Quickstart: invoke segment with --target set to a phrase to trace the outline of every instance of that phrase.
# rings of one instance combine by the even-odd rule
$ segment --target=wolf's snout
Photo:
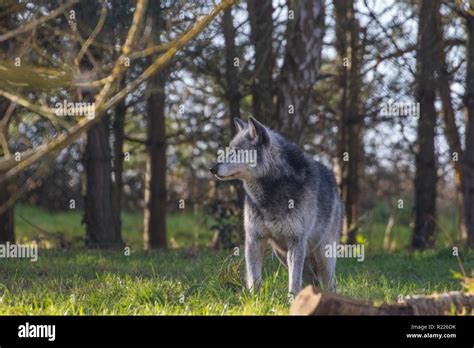
[[[217,175],[217,170],[218,164],[216,163],[212,165],[209,169],[210,172],[215,175],[216,173]]]

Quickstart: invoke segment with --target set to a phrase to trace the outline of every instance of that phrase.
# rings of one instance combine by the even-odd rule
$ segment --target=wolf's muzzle
[[[216,175],[218,171],[218,163],[213,163],[213,164],[209,169],[209,170],[212,174]]]

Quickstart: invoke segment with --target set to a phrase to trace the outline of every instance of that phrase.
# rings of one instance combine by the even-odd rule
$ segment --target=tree
[[[455,172],[454,181],[457,191],[458,204],[460,211],[460,240],[467,243],[468,235],[474,233],[474,216],[471,216],[474,212],[469,206],[474,203],[474,191],[467,188],[474,185],[468,181],[474,178],[474,176],[469,174],[470,167],[465,160],[466,154],[473,151],[468,149],[469,141],[474,135],[469,135],[469,125],[467,126],[466,139],[466,151],[462,148],[461,137],[456,124],[455,113],[451,93],[451,75],[448,70],[445,51],[446,47],[443,36],[443,26],[440,13],[438,12],[435,19],[436,23],[436,42],[437,88],[442,104],[444,131],[451,152],[452,164]]]
[[[0,209],[5,205],[10,204],[3,213],[0,213],[0,243],[9,242],[15,242],[14,204],[10,202],[15,191],[16,182],[15,178],[0,183]],[[14,108],[12,103],[8,99],[0,97],[0,135],[1,139],[0,144],[0,157],[10,155],[7,141],[8,137],[8,127]],[[2,27],[12,31],[13,28],[13,22],[12,17],[7,17],[3,16],[1,21]],[[5,52],[8,52],[11,57],[14,46],[12,42],[0,42],[0,49]]]
[[[288,21],[286,35],[286,44],[283,65],[280,74],[278,84],[276,117],[278,122],[278,130],[291,140],[300,143],[303,138],[308,119],[314,85],[318,77],[321,63],[321,55],[325,30],[325,0],[302,1],[288,0]]]
[[[223,10],[233,5],[236,0],[223,0],[220,4],[216,5],[210,13],[197,21],[192,27],[163,49],[164,53],[162,54],[148,66],[142,74],[128,84],[122,89],[114,94],[114,87],[124,73],[124,66],[123,61],[131,51],[133,45],[136,39],[139,25],[142,21],[147,2],[146,0],[138,0],[134,12],[132,24],[127,34],[127,38],[123,46],[121,55],[113,64],[112,70],[104,80],[104,84],[96,95],[95,118],[81,121],[70,127],[68,131],[37,147],[28,149],[20,153],[22,161],[18,163],[12,155],[0,158],[0,182],[7,180],[23,172],[32,165],[40,161],[46,157],[62,150],[78,139],[86,131],[106,115],[106,111],[116,104],[157,72],[162,70],[183,47],[205,29],[214,18]],[[20,95],[0,89],[0,95],[51,120],[57,119],[51,111],[29,101]],[[0,36],[0,42],[16,35],[17,29]],[[31,30],[31,26],[25,27],[20,32]]]
[[[435,149],[434,139],[437,113],[435,108],[436,84],[435,78],[436,68],[435,55],[437,51],[436,30],[436,23],[433,19],[439,11],[440,0],[422,0],[419,14],[417,64],[417,74],[416,78],[417,90],[416,94],[420,109],[417,131],[417,142],[415,188],[415,224],[412,239],[412,248],[421,249],[429,248],[434,246],[436,186],[437,179]]]
[[[314,85],[318,77],[321,63],[321,54],[325,29],[325,8],[324,1],[319,0],[311,1],[301,1],[289,0],[287,17],[286,42],[283,65],[276,83],[272,80],[274,61],[272,42],[273,22],[272,16],[273,10],[271,1],[265,1],[247,0],[251,31],[251,40],[255,53],[254,67],[252,81],[253,112],[256,117],[265,124],[279,131],[292,141],[301,142],[304,136],[304,131],[308,120]],[[276,106],[274,104],[275,94],[277,98]]]
[[[251,30],[250,37],[255,52],[254,57],[254,65],[252,81],[252,104],[254,116],[267,125],[274,127],[277,125],[274,114],[273,97],[274,93],[273,88],[273,68],[274,64],[272,35],[273,31],[273,9],[271,0],[248,0],[247,3]]]
[[[113,140],[114,138],[112,149],[113,157],[112,174],[113,172],[112,191],[112,200],[114,213],[118,231],[121,231],[122,192],[123,190],[123,175],[124,157],[123,148],[125,137],[125,133],[124,129],[125,125],[125,116],[127,108],[125,100],[120,100],[114,108],[112,126]],[[119,85],[124,87],[124,82]]]
[[[341,193],[345,205],[346,215],[343,232],[345,241],[350,244],[355,244],[358,228],[359,194],[359,177],[360,165],[363,157],[362,132],[362,118],[360,114],[361,64],[363,50],[360,43],[359,34],[359,24],[355,15],[354,4],[353,0],[335,1],[334,4],[336,23],[336,43],[339,87],[340,91],[339,112],[339,123],[338,163]]]
[[[166,248],[167,244],[166,235],[166,209],[167,201],[166,178],[166,123],[165,106],[166,98],[165,89],[167,72],[163,71],[153,76],[149,81],[149,87],[150,91],[147,100],[147,136],[145,187],[144,236],[145,249],[159,249]],[[160,2],[154,2],[150,7],[155,34],[158,42],[152,44],[158,44],[161,30],[163,25],[161,15]]]
[[[231,135],[235,135],[236,131],[233,119],[241,117],[240,106],[241,95],[239,89],[239,83],[240,81],[238,67],[235,63],[235,59],[239,59],[235,45],[235,29],[233,23],[233,17],[230,7],[223,12],[222,21],[222,25],[225,42],[225,65],[226,89],[225,93],[228,104],[229,114],[229,122],[231,130]]]
[[[239,90],[239,84],[241,80],[239,72],[239,65],[235,64],[237,59],[240,59],[237,54],[235,39],[236,34],[234,25],[232,12],[230,8],[223,12],[222,21],[222,28],[225,44],[225,97],[228,109],[229,135],[231,139],[236,133],[234,118],[241,118],[241,111],[240,106],[241,98],[241,94]],[[229,193],[223,195],[228,198],[236,195],[238,199],[225,202],[214,196],[213,204],[208,205],[211,210],[214,206],[219,208],[212,212],[214,216],[219,216],[223,215],[227,218],[234,212],[241,216],[244,197],[244,193],[242,184],[235,182],[230,185],[222,185],[216,182],[216,188],[222,192],[227,189]],[[221,222],[217,217],[216,226],[219,225],[216,229],[216,234],[213,240],[213,245],[216,249],[220,248],[229,249],[235,246],[233,239],[233,228],[225,228],[232,227],[233,222],[223,218]]]
[[[15,237],[14,210],[14,204],[7,208],[6,211],[0,214],[0,243],[10,242],[15,243]],[[10,107],[11,103],[6,99],[0,97],[0,134],[5,140],[8,124],[12,111]],[[12,197],[15,190],[15,180],[10,180],[0,183],[0,208],[7,204],[11,204],[10,200]],[[7,142],[1,142],[0,151],[0,156],[4,156],[9,152]]]
[[[115,212],[112,178],[112,157],[110,143],[110,116],[107,115],[89,129],[84,137],[84,152],[83,156],[85,177],[84,182],[85,193],[84,216],[83,220],[86,225],[86,246],[93,248],[121,248],[122,243],[119,219]],[[83,5],[80,9],[78,18],[80,27],[84,32],[87,28],[94,28],[94,20],[98,11],[97,6]],[[93,63],[85,55],[81,61],[77,62],[84,70],[93,68]],[[85,101],[92,102],[92,94],[88,91],[81,93]],[[91,36],[92,29],[87,30],[87,36]]]
[[[470,5],[470,10],[465,14],[467,34],[467,42],[466,46],[467,54],[466,80],[464,102],[467,112],[466,139],[466,143],[464,159],[463,191],[464,199],[464,211],[466,215],[466,224],[468,228],[467,235],[467,242],[470,247],[474,247],[474,5],[471,0]]]
[[[84,222],[86,223],[86,246],[93,248],[109,249],[110,248],[119,248],[123,245],[117,220],[113,209],[112,182],[111,153],[109,141],[109,118],[108,116],[101,119],[99,123],[90,128],[84,140],[84,151],[85,191],[86,191],[85,202]]]
[[[124,152],[125,130],[125,118],[127,110],[127,106],[125,98],[117,102],[113,109],[112,130],[113,141],[112,146],[112,171],[113,175],[112,182],[112,200],[114,213],[118,231],[121,232],[122,224],[121,218],[122,206],[123,184]],[[122,23],[128,20],[129,16],[129,9],[131,4],[129,0],[120,0],[113,3],[110,10],[109,20],[105,27],[108,37],[108,41],[113,41],[118,42],[119,40],[123,42],[126,32],[122,26],[117,26],[116,23]],[[126,84],[127,74],[125,73],[118,84],[119,91],[124,88]]]

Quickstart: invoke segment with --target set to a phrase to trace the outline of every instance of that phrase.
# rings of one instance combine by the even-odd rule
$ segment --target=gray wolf
[[[234,156],[233,161],[217,161],[209,170],[218,180],[242,180],[245,192],[244,216],[246,269],[247,287],[255,290],[260,286],[264,250],[267,242],[271,245],[275,254],[289,272],[289,292],[295,294],[299,292],[304,282],[322,286],[327,290],[336,291],[335,276],[336,257],[325,257],[324,250],[326,245],[338,243],[344,214],[334,174],[323,164],[314,160],[295,145],[276,132],[263,125],[254,118],[250,117],[248,123],[240,119],[234,120],[237,131],[229,146],[234,154],[249,152],[256,154],[256,162],[251,164],[235,159],[253,156]]]

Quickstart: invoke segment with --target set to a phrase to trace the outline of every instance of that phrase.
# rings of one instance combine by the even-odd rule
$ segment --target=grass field
[[[61,247],[61,243],[70,248],[80,248],[84,246],[85,234],[85,227],[81,223],[82,215],[79,211],[59,212],[51,213],[45,210],[30,206],[20,205],[15,211],[15,215],[17,238],[19,242],[28,242],[35,238],[43,243],[45,247],[52,248]],[[203,214],[195,214],[185,212],[169,215],[167,221],[169,245],[173,248],[196,246],[202,247],[208,245],[212,239],[213,232],[208,228],[210,224]],[[122,213],[122,237],[126,245],[134,249],[143,249],[143,219],[142,214]]]
[[[32,240],[38,240],[45,248],[79,248],[84,246],[84,227],[81,223],[82,216],[80,211],[58,212],[51,213],[45,210],[31,206],[19,205],[15,211],[16,230],[18,242],[28,243]],[[210,228],[212,221],[205,214],[199,213],[182,212],[167,215],[168,241],[171,248],[205,247],[211,244],[213,233]],[[386,204],[378,204],[364,220],[359,233],[367,251],[376,253],[383,252],[383,246],[384,234],[390,210]],[[407,208],[397,214],[390,238],[390,243],[392,251],[405,251],[409,246],[412,232],[410,212],[412,208]],[[126,245],[134,249],[143,249],[143,215],[136,213],[122,213],[122,237]],[[447,248],[457,244],[456,217],[454,211],[444,211],[437,223],[438,227],[436,243],[438,249]]]
[[[287,284],[287,271],[270,256],[266,258],[264,283],[259,293],[255,297],[248,296],[243,286],[244,265],[243,255],[234,256],[224,252],[202,251],[197,248],[156,253],[135,252],[128,256],[115,252],[79,251],[47,251],[40,253],[39,260],[35,263],[28,260],[2,260],[0,264],[0,314],[197,314],[288,314]],[[462,289],[452,272],[458,270],[456,260],[446,250],[412,255],[395,254],[370,256],[363,262],[358,262],[354,259],[338,259],[338,290],[342,294],[358,298],[379,301],[395,301],[399,295],[422,294]],[[470,269],[474,267],[472,252],[465,256],[464,266]]]
[[[0,259],[0,314],[54,314],[58,315],[117,314],[287,314],[289,306],[287,295],[287,272],[269,252],[264,265],[264,282],[259,292],[251,296],[244,289],[244,268],[243,251],[236,255],[229,251],[214,251],[207,247],[212,236],[201,217],[188,214],[171,216],[169,220],[170,236],[174,248],[165,252],[145,252],[141,250],[140,216],[128,215],[124,216],[124,239],[131,248],[131,253],[90,251],[81,247],[83,232],[79,214],[65,213],[50,215],[35,208],[21,207],[17,210],[18,231],[19,239],[26,242],[39,235],[54,247],[57,234],[64,234],[61,240],[67,240],[66,247],[60,250],[40,250],[38,261],[34,263],[27,259]],[[420,253],[409,253],[404,250],[386,254],[375,248],[367,248],[365,260],[359,263],[356,259],[339,259],[337,269],[338,291],[342,294],[361,299],[377,301],[396,301],[399,295],[424,294],[462,289],[454,274],[460,270],[457,261],[450,248],[440,246],[437,250]],[[460,252],[465,269],[469,271],[474,268],[474,251]],[[30,222],[20,219],[18,215],[23,215]],[[67,247],[69,242],[73,245],[73,250]]]

